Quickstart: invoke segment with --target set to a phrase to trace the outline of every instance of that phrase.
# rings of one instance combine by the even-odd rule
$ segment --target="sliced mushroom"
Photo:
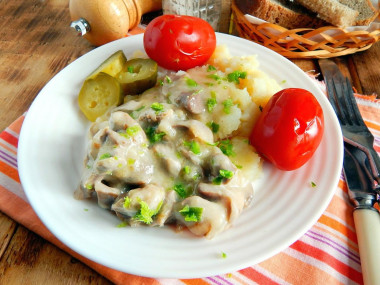
[[[210,201],[198,196],[192,196],[187,198],[181,202],[177,203],[174,208],[176,217],[179,222],[184,225],[194,234],[198,236],[203,236],[209,239],[213,238],[216,235],[224,230],[228,225],[226,217],[226,211],[223,205]],[[201,208],[202,210],[200,221],[186,221],[184,214],[180,212],[185,206]]]
[[[150,209],[154,210],[158,209],[163,202],[165,198],[165,191],[162,187],[152,184],[150,184],[142,188],[133,189],[129,191],[127,195],[124,195],[113,204],[111,208],[114,211],[125,216],[132,217],[141,209],[141,201],[145,202]],[[125,197],[128,197],[130,202],[126,207],[125,201]],[[131,221],[131,225],[136,225],[140,223],[137,221]]]
[[[152,149],[162,162],[166,169],[173,177],[177,177],[180,172],[182,167],[181,163],[176,154],[174,148],[168,145],[160,143],[161,144],[155,144]]]
[[[104,182],[104,177],[100,176],[96,179],[96,180],[94,184],[94,189],[97,195],[98,201],[98,205],[103,208],[110,209],[116,198],[121,194],[121,190],[115,187],[111,187],[107,186]]]
[[[233,173],[233,176],[236,172],[237,168],[231,161],[228,157],[222,153],[219,153],[215,154],[215,152],[208,158],[210,159],[206,161],[205,169],[206,167],[206,174],[208,170],[211,179],[212,179],[219,176],[220,175],[220,171],[223,170],[229,171]],[[226,178],[223,178],[223,183],[227,183],[230,179]]]
[[[204,112],[205,110],[205,105],[203,101],[202,97],[200,93],[186,92],[182,92],[179,96],[176,103],[182,106],[188,111],[193,114],[200,114]]]
[[[235,190],[227,185],[215,185],[207,183],[200,183],[198,186],[198,192],[203,196],[207,198],[215,201],[219,201],[223,203],[227,211],[226,215],[229,223],[232,223],[240,214],[245,207],[245,198],[244,193]]]
[[[201,122],[197,120],[187,120],[185,121],[177,121],[175,124],[176,127],[184,127],[188,129],[193,137],[197,138],[206,143],[213,143],[214,139],[213,138],[213,134],[211,130],[211,129]]]
[[[170,221],[172,217],[173,209],[174,205],[177,201],[177,196],[176,191],[172,190],[166,192],[166,196],[163,204],[160,211],[156,217],[155,220],[154,225],[162,226],[166,223]]]

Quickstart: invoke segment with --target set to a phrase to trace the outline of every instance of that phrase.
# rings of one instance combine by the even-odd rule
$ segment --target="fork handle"
[[[358,240],[362,271],[364,284],[380,284],[380,272],[379,268],[380,246],[380,215],[378,211],[374,209],[362,208],[356,208],[353,213],[356,231]]]

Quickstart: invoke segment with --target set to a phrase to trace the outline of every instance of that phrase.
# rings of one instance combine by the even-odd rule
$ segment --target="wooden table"
[[[70,22],[68,6],[68,0],[16,0],[10,1],[0,0],[0,132],[27,110],[35,97],[44,85],[58,72],[77,58],[94,48],[85,40],[77,36],[69,27]],[[110,282],[85,265],[0,212],[0,284],[110,284]],[[371,49],[361,53],[336,59],[338,64],[351,79],[356,89],[363,94],[370,94],[374,92],[380,95],[380,44],[376,43]],[[305,71],[314,70],[318,72],[316,60],[292,60]]]

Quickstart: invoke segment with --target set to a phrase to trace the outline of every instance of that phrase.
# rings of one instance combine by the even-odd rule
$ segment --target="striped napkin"
[[[24,118],[24,114],[14,122],[0,134],[0,210],[13,219],[83,262],[116,284],[214,284],[343,284],[363,284],[357,240],[351,207],[349,201],[346,184],[342,175],[330,205],[312,228],[297,241],[288,248],[269,259],[265,261],[239,271],[217,276],[212,276],[205,278],[181,280],[173,279],[155,279],[136,276],[116,271],[98,264],[79,255],[67,247],[51,234],[39,219],[28,202],[20,182],[17,167],[17,149],[19,134]],[[363,96],[356,94],[358,105],[365,121],[375,137],[375,150],[380,153],[380,101],[374,96]],[[324,89],[323,83],[319,82],[319,86]]]

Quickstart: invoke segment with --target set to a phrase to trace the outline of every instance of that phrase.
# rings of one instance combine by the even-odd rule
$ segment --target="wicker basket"
[[[380,39],[380,28],[371,32],[365,31],[354,31],[350,32],[342,28],[331,26],[327,26],[316,29],[307,28],[291,29],[290,30],[278,25],[270,23],[265,23],[257,25],[250,23],[237,6],[234,0],[232,3],[232,14],[234,25],[240,37],[251,40],[275,51],[288,58],[329,58],[351,54],[368,49]]]

